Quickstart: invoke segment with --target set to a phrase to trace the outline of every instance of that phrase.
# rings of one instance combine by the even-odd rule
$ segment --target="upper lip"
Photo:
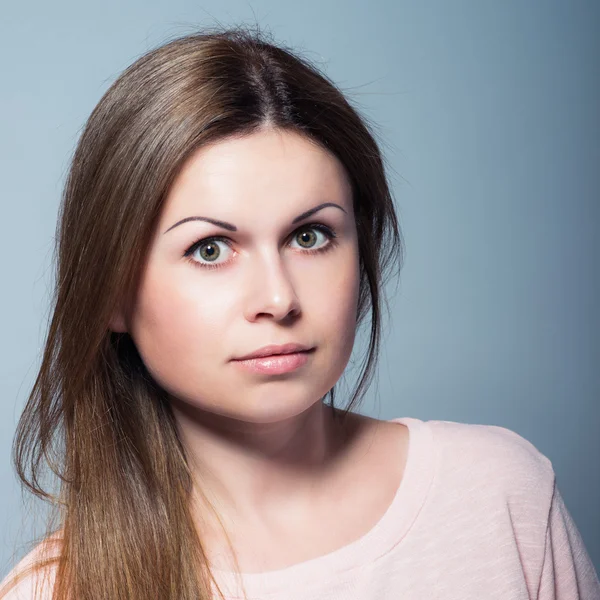
[[[244,360],[252,358],[262,357],[274,355],[286,354],[310,350],[311,347],[295,343],[288,343],[281,345],[268,345],[260,348],[250,353],[240,357],[236,357],[235,360]]]

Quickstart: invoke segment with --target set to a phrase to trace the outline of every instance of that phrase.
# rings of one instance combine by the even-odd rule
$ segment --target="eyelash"
[[[320,223],[313,223],[302,226],[294,231],[292,238],[298,233],[306,229],[314,229],[324,233],[328,240],[327,244],[315,250],[306,249],[299,251],[304,254],[321,254],[333,249],[339,243],[334,239],[338,236],[332,228]],[[221,241],[229,245],[229,238],[222,236],[213,236],[198,240],[187,249],[183,256],[194,266],[204,269],[217,269],[227,265],[230,261],[214,264],[206,263],[195,260],[191,257],[198,248],[207,243],[215,241]]]

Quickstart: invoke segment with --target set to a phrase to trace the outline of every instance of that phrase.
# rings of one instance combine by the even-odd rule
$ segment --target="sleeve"
[[[6,595],[0,596],[3,600],[32,600],[35,598],[34,589],[32,583],[30,579],[24,579],[11,588]],[[5,581],[3,584],[7,582]]]
[[[46,570],[44,574],[36,573],[32,573],[20,579],[16,584],[12,585],[12,580],[13,572],[10,573],[0,585],[0,600],[51,600],[52,596],[52,587],[48,585],[48,580],[45,576]],[[6,594],[7,587],[11,587],[10,588]]]
[[[537,600],[600,600],[600,581],[576,525],[566,507],[558,488],[555,483],[546,532],[544,556],[538,592]]]
[[[44,569],[43,573],[33,573],[28,575],[21,579],[5,593],[5,588],[7,583],[12,583],[10,573],[0,585],[0,600],[52,600],[53,576],[53,572],[51,572],[51,577],[50,581],[47,576],[48,571]]]
[[[18,563],[0,584],[0,600],[51,600],[56,571],[55,565],[40,568],[34,571],[28,571],[41,558],[47,559],[48,555],[44,551],[44,543],[37,546],[23,558]]]

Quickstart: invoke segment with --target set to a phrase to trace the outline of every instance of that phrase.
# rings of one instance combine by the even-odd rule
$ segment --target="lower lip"
[[[233,362],[248,371],[255,373],[271,374],[273,375],[291,372],[306,364],[313,350],[281,355],[273,355],[266,357],[255,358],[243,360],[234,360]]]

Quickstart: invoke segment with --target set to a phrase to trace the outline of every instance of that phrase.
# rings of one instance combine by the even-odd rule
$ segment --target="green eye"
[[[304,238],[302,242],[299,243],[303,244],[303,247],[311,247],[316,243],[316,237],[314,233],[310,233],[309,230],[304,230],[302,233],[298,234],[297,239]],[[312,237],[314,241],[311,244],[311,239]],[[307,244],[307,246],[304,246],[304,244]]]
[[[199,247],[200,249],[200,255],[205,259],[212,262],[218,258],[220,254],[220,250],[217,244],[213,242],[208,242]],[[201,249],[205,249],[204,251]]]

